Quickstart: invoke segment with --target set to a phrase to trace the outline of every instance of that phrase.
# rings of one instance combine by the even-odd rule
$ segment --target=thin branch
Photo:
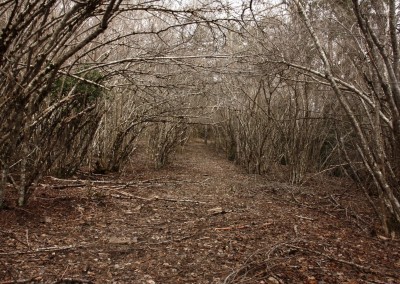
[[[358,264],[354,262],[338,258],[335,257],[315,250],[309,249],[294,245],[288,244],[286,244],[286,246],[292,248],[305,252],[309,252],[323,257],[336,262],[354,267],[365,273],[369,273],[377,275],[388,276],[398,278],[400,275],[394,274],[387,274],[369,266],[366,266]]]
[[[78,248],[83,248],[86,246],[80,245],[77,246],[71,245],[67,246],[63,246],[59,247],[57,246],[53,247],[49,247],[39,248],[31,250],[25,251],[20,251],[4,252],[0,252],[0,256],[20,255],[31,254],[47,253],[52,252],[62,251],[80,249]]]

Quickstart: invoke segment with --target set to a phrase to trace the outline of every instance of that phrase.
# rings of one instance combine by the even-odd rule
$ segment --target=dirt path
[[[198,142],[193,142],[177,155],[173,164],[162,170],[150,170],[145,160],[137,159],[133,173],[125,176],[90,176],[90,181],[77,176],[76,180],[57,180],[49,178],[39,187],[30,205],[24,210],[12,208],[0,212],[0,283],[13,283],[12,280],[28,280],[40,283],[261,283],[400,283],[400,250],[398,241],[383,240],[374,231],[376,221],[357,191],[340,181],[320,181],[306,187],[294,187],[283,183],[269,182],[261,177],[247,174],[230,162],[219,156]]]

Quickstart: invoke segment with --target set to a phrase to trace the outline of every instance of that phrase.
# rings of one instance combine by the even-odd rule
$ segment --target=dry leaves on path
[[[193,142],[178,155],[172,165],[157,171],[151,169],[144,157],[138,157],[134,168],[126,175],[86,175],[65,180],[47,177],[39,186],[31,203],[24,209],[11,208],[0,212],[0,284],[13,283],[261,283],[400,283],[399,263],[400,253],[398,242],[381,239],[371,233],[378,223],[360,192],[348,186],[344,180],[332,179],[302,187],[297,187],[274,181],[268,181],[266,177],[250,175],[198,142]]]

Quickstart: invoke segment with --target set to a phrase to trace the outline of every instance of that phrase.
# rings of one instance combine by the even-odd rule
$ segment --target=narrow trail
[[[400,257],[400,249],[395,242],[384,241],[370,234],[371,224],[376,222],[365,207],[355,208],[356,193],[340,185],[333,187],[329,183],[300,188],[277,182],[268,182],[265,177],[249,175],[196,140],[176,154],[172,164],[161,170],[153,170],[145,160],[137,159],[132,173],[121,176],[92,176],[89,181],[48,179],[37,190],[31,204],[24,210],[0,211],[0,225],[11,233],[0,235],[0,283],[17,279],[31,279],[33,283],[55,283],[59,279],[74,279],[76,283],[155,283],[390,283],[398,283],[400,263],[392,260]],[[54,185],[68,185],[65,190],[54,190]]]

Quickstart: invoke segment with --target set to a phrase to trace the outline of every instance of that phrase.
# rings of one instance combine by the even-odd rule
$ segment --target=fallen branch
[[[177,239],[172,239],[159,242],[149,243],[146,244],[148,245],[158,245],[170,243],[175,242],[180,242],[188,239],[193,237],[197,235],[198,234],[192,234],[194,235],[185,236],[181,238]]]
[[[124,191],[113,189],[108,189],[108,191],[116,192],[118,194],[112,194],[110,195],[117,198],[121,198],[121,196],[123,196],[129,199],[137,199],[147,201],[155,201],[159,200],[171,202],[193,203],[200,204],[206,204],[206,202],[199,201],[195,200],[185,199],[180,199],[164,198],[157,196],[155,196],[151,198],[147,198],[136,195],[134,195]]]
[[[72,250],[85,247],[81,245],[79,246],[74,246],[70,245],[72,246],[57,247],[53,247],[39,248],[33,250],[25,251],[19,251],[5,252],[1,252],[0,255],[1,256],[16,255],[31,254],[44,253],[60,251],[71,250]]]
[[[83,183],[88,182],[88,180],[76,179],[66,179],[58,178],[53,176],[49,176],[50,179],[57,181],[61,181],[70,183],[74,182],[75,183]]]
[[[173,202],[189,203],[204,204],[208,204],[205,202],[195,200],[183,199],[177,199],[167,198],[163,198],[156,196],[151,199],[153,200],[159,200]]]
[[[261,227],[267,227],[274,224],[274,222],[268,222],[261,224]]]
[[[90,284],[95,283],[90,280],[81,279],[75,278],[63,278],[58,280],[54,282],[52,283],[54,284]]]
[[[219,231],[221,231],[236,230],[249,228],[252,226],[248,225],[237,225],[237,226],[221,227],[214,228],[214,230]]]
[[[118,192],[118,194],[111,194],[112,197],[119,198],[132,199],[136,199],[148,201],[152,201],[152,199],[150,199],[134,195],[128,193],[115,190],[109,190],[111,191]]]
[[[68,185],[59,185],[49,186],[51,190],[52,189],[59,189],[74,188],[84,187],[88,185],[86,184],[72,184]]]
[[[288,244],[285,246],[292,248],[305,252],[309,252],[323,257],[336,262],[354,267],[360,270],[365,273],[369,273],[377,275],[385,276],[389,276],[397,278],[400,276],[396,275],[386,274],[382,272],[368,266],[364,266],[351,261],[349,261],[331,256],[324,253],[318,251],[305,248],[293,245]]]
[[[311,221],[315,221],[316,219],[311,218],[302,216],[300,215],[294,215],[298,218],[303,219]]]
[[[267,264],[270,260],[271,255],[275,252],[280,248],[289,245],[285,242],[281,242],[283,243],[278,243],[267,250],[265,249],[261,249],[257,250],[247,257],[247,258],[242,266],[235,270],[226,277],[223,283],[224,284],[243,283],[240,278],[246,277],[248,271],[254,271],[261,268],[265,273],[266,262]],[[261,254],[263,252],[263,262],[252,261],[252,259]]]
[[[143,184],[155,182],[164,179],[162,178],[158,178],[143,180],[141,182],[141,180],[126,182],[119,180],[101,180],[81,179],[64,179],[51,176],[48,177],[51,179],[56,181],[69,182],[67,183],[91,184],[107,184],[120,185],[124,185]]]

